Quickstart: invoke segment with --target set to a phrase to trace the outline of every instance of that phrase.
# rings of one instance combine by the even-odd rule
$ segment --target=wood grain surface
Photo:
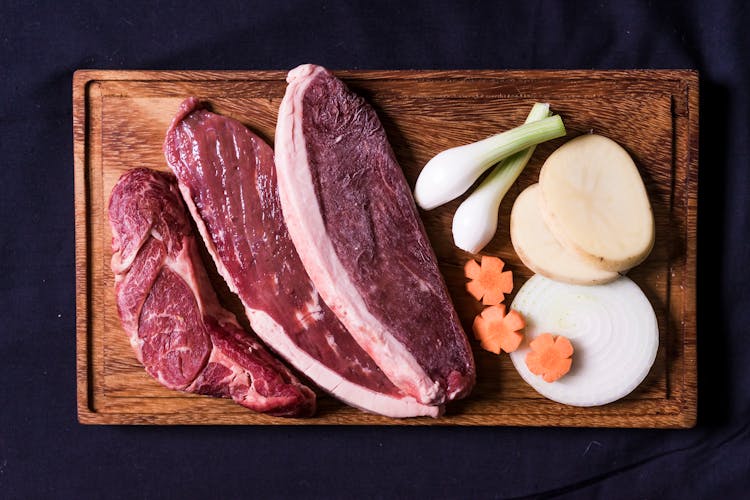
[[[482,351],[472,338],[477,367],[477,385],[468,399],[450,404],[445,417],[397,420],[361,412],[320,393],[318,415],[309,419],[283,419],[256,414],[229,401],[168,391],[147,375],[136,359],[119,322],[114,300],[114,279],[109,267],[111,234],[106,212],[110,191],[121,174],[135,166],[167,170],[161,147],[167,127],[183,98],[193,95],[210,103],[212,110],[238,119],[272,144],[278,107],[285,90],[285,71],[206,71],[110,71],[82,70],[75,73],[73,81],[77,314],[77,378],[79,422],[94,424],[356,424],[650,427],[689,427],[695,424],[697,399],[695,290],[698,145],[698,74],[690,71],[336,71],[351,88],[365,96],[377,110],[411,187],[425,161],[441,150],[480,139],[522,123],[534,101],[550,102],[552,110],[562,116],[569,135],[542,145],[501,205],[498,234],[482,253],[501,256],[513,271],[517,290],[531,275],[514,253],[508,234],[510,208],[518,192],[535,182],[544,159],[565,140],[590,131],[614,138],[631,153],[642,175],[656,216],[656,245],[648,259],[628,275],[641,286],[657,313],[661,341],[655,365],[643,383],[629,397],[595,409],[559,405],[540,396],[518,376],[507,355],[498,356]],[[471,322],[482,306],[465,292],[462,265],[471,256],[452,245],[451,218],[461,199],[421,215],[465,329],[470,332]],[[241,305],[207,263],[223,303],[244,320]]]

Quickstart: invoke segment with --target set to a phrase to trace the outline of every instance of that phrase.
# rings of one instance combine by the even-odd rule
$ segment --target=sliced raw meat
[[[364,410],[394,417],[405,417],[423,415],[437,416],[442,408],[422,405],[396,388],[355,341],[321,299],[307,275],[288,235],[278,198],[272,148],[238,121],[201,109],[196,99],[190,98],[183,103],[168,132],[165,144],[165,155],[178,180],[184,198],[219,272],[242,301],[253,329],[264,342],[321,387],[346,403]]]
[[[134,169],[123,175],[114,188],[110,199],[109,214],[113,235],[112,269],[115,274],[117,307],[122,323],[137,357],[151,376],[170,389],[229,398],[250,409],[278,416],[311,416],[315,410],[315,394],[299,382],[289,370],[240,327],[233,315],[220,306],[199,256],[195,240],[173,176],[146,169]]]
[[[328,71],[318,66],[305,65],[292,70],[286,78],[289,84],[280,108],[276,132],[276,159],[281,205],[289,232],[306,270],[324,300],[358,342],[396,386],[426,405],[464,397],[472,388],[475,377],[474,363],[469,344],[460,324],[402,171],[396,160],[383,128],[374,110]]]

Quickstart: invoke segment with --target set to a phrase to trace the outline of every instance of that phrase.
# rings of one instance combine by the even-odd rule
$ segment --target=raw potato
[[[601,269],[591,264],[579,255],[567,249],[560,244],[549,229],[544,221],[539,204],[540,193],[539,184],[534,184],[522,192],[516,199],[511,212],[510,227],[510,235],[514,249],[524,264],[533,271],[554,280],[578,285],[594,285],[607,283],[619,278],[618,273]]]
[[[584,135],[568,142],[555,151],[546,161],[540,172],[541,206],[545,222],[560,243],[602,269],[613,271],[625,271],[642,262],[651,251],[654,241],[654,225],[653,214],[643,182],[633,161],[624,149],[611,139],[597,135]]]

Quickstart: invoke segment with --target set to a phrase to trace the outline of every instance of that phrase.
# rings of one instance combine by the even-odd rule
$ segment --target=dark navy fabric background
[[[628,498],[748,498],[750,491],[750,290],[748,283],[750,211],[750,73],[750,10],[746,2],[550,2],[407,2],[343,1],[185,2],[20,2],[3,0],[0,9],[0,315],[0,498],[509,498],[513,497]],[[337,69],[482,68],[694,68],[701,71],[701,126],[698,296],[699,314],[699,424],[692,430],[642,430],[527,428],[167,427],[81,426],[76,420],[74,245],[71,79],[74,69],[289,69],[307,61]]]

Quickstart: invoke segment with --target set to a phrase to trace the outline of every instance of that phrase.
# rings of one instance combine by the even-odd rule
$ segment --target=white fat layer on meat
[[[328,331],[325,334],[325,336],[326,342],[333,352],[335,352],[337,356],[341,356],[340,355],[339,347],[335,340],[334,335]]]
[[[320,304],[319,295],[314,288],[311,288],[310,298],[304,305],[303,307],[295,312],[295,317],[303,328],[306,328],[323,318],[323,311]]]
[[[249,387],[248,392],[255,392],[253,384],[255,384],[251,376],[247,371],[243,369],[235,362],[226,356],[223,351],[215,347],[212,351],[211,355],[209,359],[209,363],[217,363],[229,369],[231,373],[221,381],[229,386],[240,384],[244,384]]]
[[[139,362],[143,365],[143,360],[142,351],[145,341],[138,336],[138,330],[128,332],[129,340]]]
[[[241,395],[233,394],[233,399],[240,399],[244,401],[250,401],[252,407],[262,408],[269,405],[269,398],[258,393],[254,386],[254,381],[249,372],[242,368],[221,350],[214,346],[208,361],[208,363],[216,363],[230,370],[230,373],[223,379],[213,385],[224,385],[235,388],[240,385],[248,386],[246,393]],[[186,389],[189,393],[197,390],[200,377],[194,381]]]
[[[141,235],[137,245],[131,249],[130,255],[122,255],[122,241],[118,241],[118,249],[113,254],[110,263],[111,269],[115,275],[115,283],[118,283],[124,279],[134,260],[149,237],[151,233],[150,228],[148,231],[144,231]]]
[[[374,391],[348,381],[335,372],[318,361],[294,344],[282,327],[263,311],[246,308],[246,312],[253,329],[263,341],[322,388],[344,402],[361,410],[395,418],[422,416],[438,417],[442,411],[442,407],[422,405],[413,398],[407,396],[401,397],[395,397]]]
[[[379,321],[372,315],[343,266],[325,229],[323,218],[315,192],[306,152],[305,139],[302,128],[302,99],[309,84],[323,68],[304,65],[291,71],[286,79],[289,83],[286,94],[280,106],[276,132],[276,159],[279,193],[284,217],[291,237],[306,270],[324,301],[338,317],[361,347],[368,353],[391,381],[404,392],[414,395],[423,403],[429,404],[443,399],[439,383],[430,378],[409,350]]]

